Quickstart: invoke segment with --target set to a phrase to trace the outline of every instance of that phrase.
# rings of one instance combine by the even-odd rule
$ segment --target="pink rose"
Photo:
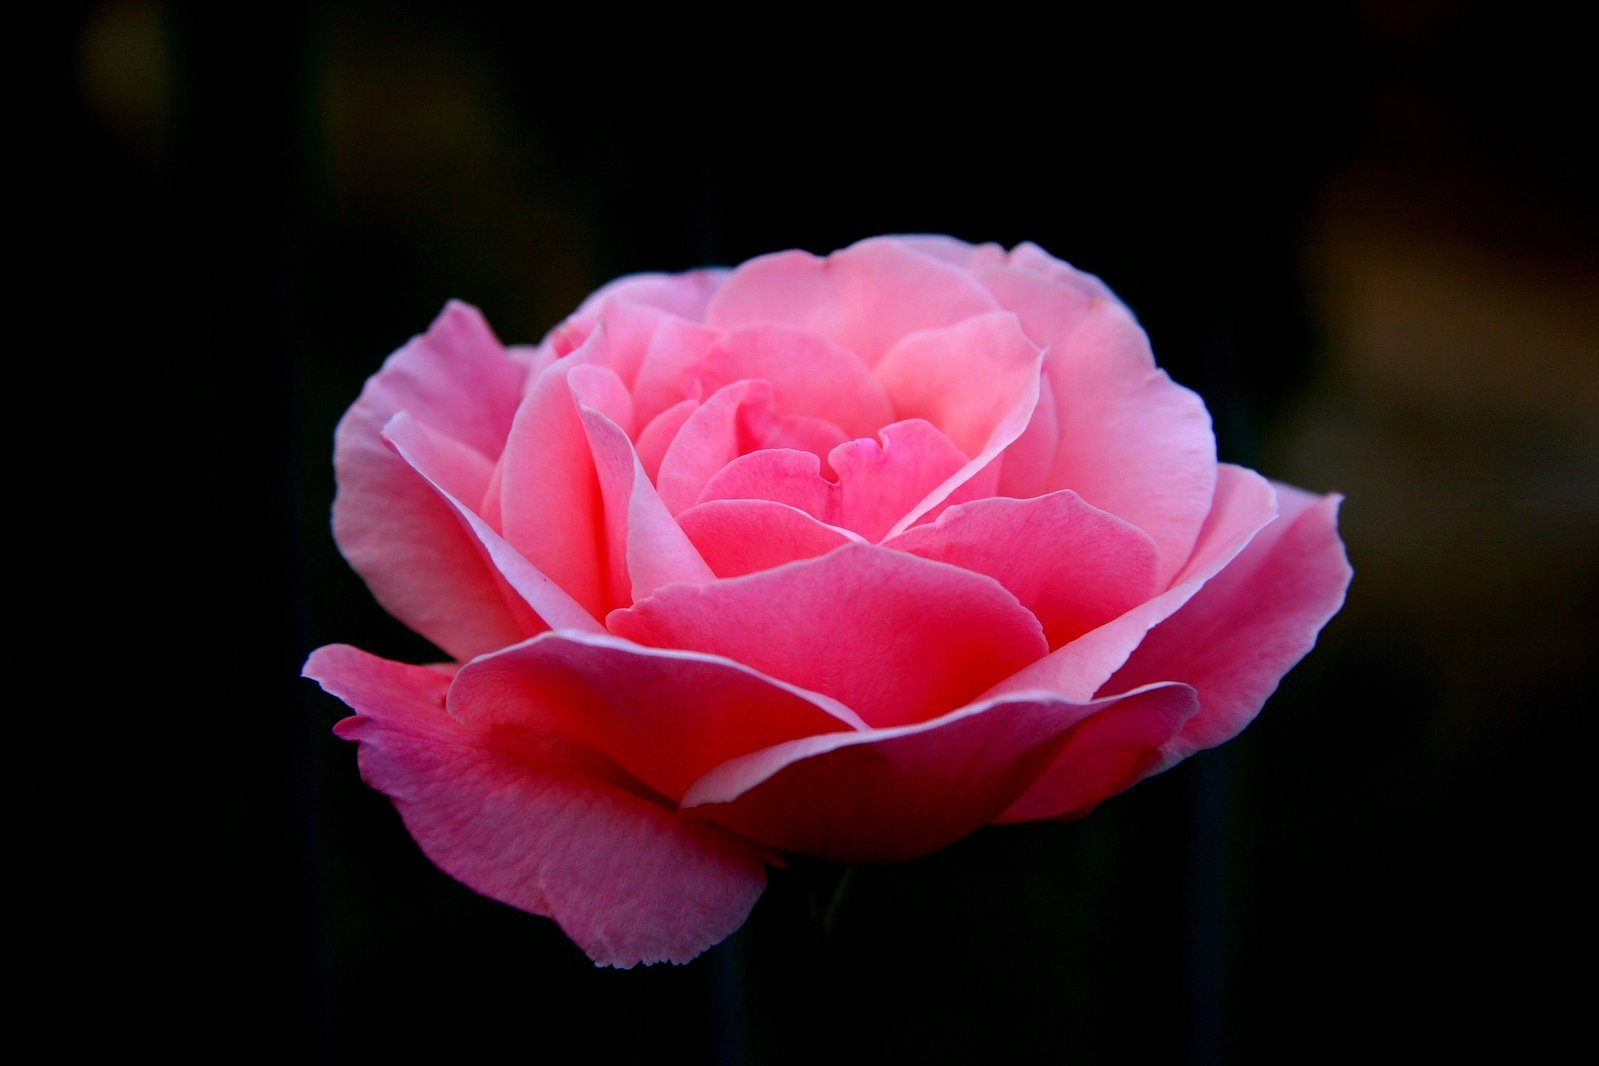
[[[785,851],[860,863],[929,854],[988,824],[1078,817],[1133,783],[1240,732],[1342,602],[1350,571],[1334,524],[1337,503],[1219,462],[1203,401],[1157,370],[1144,332],[1103,284],[1027,244],[1008,252],[940,237],[874,238],[822,259],[797,251],[761,257],[734,269],[623,278],[599,291],[536,347],[503,347],[474,308],[455,303],[372,377],[336,432],[335,538],[384,606],[455,659],[449,666],[405,666],[341,645],[314,652],[305,671],[355,711],[336,732],[359,743],[362,776],[393,799],[414,839],[438,866],[479,892],[556,921],[598,964],[688,960],[740,927]]]

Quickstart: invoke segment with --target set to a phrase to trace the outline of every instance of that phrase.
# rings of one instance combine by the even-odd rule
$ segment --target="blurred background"
[[[1591,955],[1590,699],[1579,696],[1599,659],[1599,207],[1590,44],[1543,2],[1315,2],[1276,9],[1066,10],[1062,26],[1002,6],[868,32],[857,14],[802,7],[725,16],[560,12],[468,0],[217,5],[108,0],[53,9],[41,138],[19,164],[46,175],[43,315],[70,343],[35,360],[41,406],[72,396],[41,494],[67,521],[38,535],[77,575],[27,607],[57,694],[28,706],[10,788],[21,850],[30,1016],[65,1046],[104,1038],[213,1049],[239,1044],[308,1060],[428,1053],[767,1063],[870,1056],[887,1061],[1264,1062],[1395,1051],[1515,1050],[1523,1060],[1587,1029],[1580,974]],[[505,341],[534,342],[599,283],[625,272],[684,269],[796,246],[820,253],[884,232],[946,232],[972,241],[1032,242],[1104,278],[1142,318],[1162,366],[1208,400],[1223,457],[1313,490],[1344,492],[1343,530],[1356,575],[1347,606],[1243,737],[1109,802],[1082,823],[987,830],[935,858],[854,873],[826,936],[808,919],[838,874],[809,864],[779,873],[746,929],[690,966],[600,972],[549,923],[477,897],[432,868],[329,730],[344,711],[297,675],[311,648],[338,641],[411,662],[437,654],[385,615],[338,556],[327,528],[332,426],[382,360],[456,296],[479,305]]]

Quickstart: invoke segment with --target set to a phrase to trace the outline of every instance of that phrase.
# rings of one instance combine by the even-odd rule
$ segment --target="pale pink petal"
[[[915,527],[887,542],[887,546],[994,577],[1040,620],[1051,647],[1058,647],[1119,616],[1152,597],[1156,551],[1148,535],[1121,520],[1087,504],[1073,492],[1065,491],[1027,500],[995,498],[950,507],[933,523]]]
[[[1352,573],[1335,525],[1341,496],[1318,497],[1279,483],[1276,488],[1282,511],[1226,568],[1208,581],[1181,609],[1152,629],[1107,686],[1113,688],[1145,683],[1149,678],[1180,679],[1199,691],[1200,712],[1162,751],[1162,761],[1149,772],[1157,772],[1200,749],[1212,747],[1233,737],[1253,719],[1285,673],[1313,647],[1321,627],[1341,608]]]
[[[863,241],[823,259],[798,250],[756,258],[735,269],[707,308],[706,323],[724,329],[767,322],[786,324],[820,334],[858,355],[870,367],[906,333],[950,325],[997,309],[992,297],[963,270],[887,237]]]
[[[838,426],[849,437],[867,435],[894,419],[894,411],[879,384],[858,356],[823,337],[790,326],[764,324],[731,329],[709,350],[697,373],[706,394],[738,380],[764,379],[773,385],[773,409],[778,416],[799,415],[824,419]]]
[[[981,452],[1000,423],[1029,395],[1036,401],[1041,352],[1023,331],[1016,316],[1005,311],[976,316],[943,329],[918,331],[903,338],[886,353],[873,370],[900,419],[923,418],[940,428],[969,457]]]
[[[828,525],[787,504],[761,499],[717,499],[700,503],[676,516],[679,524],[717,578],[730,578],[779,566],[792,561],[818,556],[858,539],[848,531]]]
[[[1043,495],[1053,490],[1052,480],[1056,455],[1059,451],[1061,427],[1053,388],[1050,379],[1047,353],[1040,376],[1040,386],[1037,404],[1023,432],[1005,450],[1001,459],[997,494],[1013,498],[1024,499]]]
[[[1138,526],[1153,537],[1160,551],[1157,580],[1167,581],[1187,559],[1207,513],[1215,481],[1215,446],[1209,417],[1200,398],[1157,370],[1146,336],[1126,308],[1107,293],[1071,287],[1022,269],[993,269],[981,276],[1003,305],[1017,313],[1032,340],[1049,348],[1046,376],[1053,393],[1059,425],[1058,448],[1047,488],[1076,490],[1087,501]]]
[[[703,269],[680,274],[639,274],[622,277],[603,286],[588,297],[573,314],[551,331],[543,344],[559,356],[564,356],[580,347],[596,328],[606,307],[612,303],[637,305],[658,309],[691,321],[703,320],[706,306],[727,275],[725,269]]]
[[[516,635],[498,646],[517,641],[546,628],[600,629],[598,621],[559,586],[530,563],[444,485],[453,462],[459,462],[463,449],[403,413],[393,416],[382,437],[405,464],[436,493],[471,540],[461,547],[462,556],[480,559],[494,582],[499,598],[514,618]],[[477,609],[474,604],[446,604],[446,610],[465,612]]]
[[[609,571],[608,598],[611,607],[622,606],[648,595],[661,585],[673,582],[703,583],[714,579],[714,575],[669,513],[645,473],[625,432],[599,409],[590,406],[582,382],[589,377],[581,372],[591,368],[577,367],[570,376],[601,489]]]
[[[673,516],[698,502],[707,482],[736,457],[754,449],[771,419],[771,386],[763,381],[742,381],[721,388],[690,414],[665,452],[655,481],[661,496]]]
[[[660,795],[676,801],[695,780],[729,759],[797,738],[865,727],[853,713],[835,701],[769,679],[739,663],[692,652],[647,648],[612,637],[553,632],[463,666],[449,695],[448,712],[466,725],[486,731],[505,730],[557,736],[602,752]]]
[[[578,745],[504,731],[490,733],[463,726],[443,709],[450,676],[437,670],[387,662],[352,648],[332,645],[311,655],[304,672],[357,712],[336,727],[340,736],[359,742],[362,778],[392,799],[413,838],[436,865],[477,892],[533,913],[551,917],[596,963],[623,967],[659,961],[686,962],[740,927],[765,885],[760,851],[714,826],[686,819],[599,754]]]
[[[1007,261],[1007,254],[1001,245],[994,243],[975,245],[948,236],[928,234],[900,235],[895,238],[901,244],[916,251],[951,264],[969,272]]]
[[[453,490],[474,501],[483,497],[522,388],[523,363],[510,359],[475,309],[453,301],[426,332],[390,357],[340,422],[335,435],[334,463],[339,487],[332,514],[335,538],[345,556],[386,610],[453,656],[467,657],[527,635],[502,597],[498,581],[447,504],[381,442],[382,428],[397,411],[409,410],[457,442],[449,476]]]
[[[993,579],[895,551],[859,544],[770,570],[699,586],[667,586],[633,607],[607,616],[610,631],[642,644],[700,651],[733,659],[768,675],[838,699],[875,727],[923,720],[961,705],[1048,651],[1037,620]]]
[[[1253,471],[1222,463],[1219,469],[1214,504],[1191,558],[1169,587],[1163,592],[1074,641],[1059,648],[995,688],[993,694],[1039,688],[1055,691],[1071,699],[1088,699],[1118,670],[1152,627],[1171,615],[1223,568],[1277,515],[1277,497],[1270,484]]]
[[[1185,686],[1171,684],[1092,702],[1073,703],[1047,693],[1022,693],[969,706],[935,720],[897,728],[830,734],[793,741],[729,761],[695,783],[683,798],[684,810],[775,847],[852,863],[907,860],[943,848],[998,817],[1077,734],[1106,714],[1117,714],[1117,733],[1172,733],[1194,709],[1193,692]]]
[[[700,404],[698,400],[685,399],[663,410],[649,421],[636,439],[635,447],[647,476],[654,482],[666,452],[682,427]]]
[[[661,323],[644,354],[632,391],[636,415],[643,426],[664,411],[686,400],[701,401],[706,394],[699,381],[698,370],[710,349],[722,335],[722,331],[681,319],[671,318]]]
[[[607,607],[608,564],[605,553],[603,502],[591,450],[568,378],[576,363],[570,357],[553,364],[534,383],[516,416],[501,466],[500,491],[501,533],[515,549],[591,614],[602,615]]]

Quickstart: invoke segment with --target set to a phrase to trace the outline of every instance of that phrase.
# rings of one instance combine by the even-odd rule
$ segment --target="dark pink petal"
[[[1072,703],[1050,694],[1025,693],[972,705],[931,721],[895,728],[831,734],[792,741],[727,762],[694,784],[682,800],[685,811],[717,822],[748,838],[780,848],[847,862],[882,862],[909,859],[941,849],[998,817],[1077,734],[1110,713],[1118,717],[1112,733],[1172,733],[1194,709],[1193,692],[1185,686],[1171,685],[1086,703]]]
[[[676,516],[681,527],[717,578],[737,577],[797,560],[819,556],[856,539],[847,531],[828,525],[787,504],[761,499],[720,499],[703,502]]]
[[[1277,502],[1272,486],[1255,472],[1223,463],[1219,469],[1214,504],[1190,559],[1167,589],[1117,618],[1059,648],[995,688],[993,694],[1040,688],[1057,692],[1071,699],[1089,699],[1120,668],[1151,628],[1175,612],[1228,563],[1276,516]]]
[[[1024,431],[1004,452],[1000,466],[1000,478],[996,494],[1019,499],[1040,496],[1052,491],[1055,458],[1059,450],[1061,427],[1046,355],[1045,364],[1041,371],[1038,401]]]
[[[509,730],[559,737],[603,752],[660,795],[676,801],[697,778],[732,758],[800,737],[865,728],[853,712],[831,700],[764,677],[744,665],[699,653],[647,648],[612,637],[553,632],[465,665],[449,694],[449,713],[468,726],[486,731]]]
[[[607,627],[614,633],[642,644],[707,652],[741,662],[765,674],[835,698],[877,727],[923,720],[963,704],[1048,651],[1037,620],[993,579],[902,553],[865,545],[848,545],[821,557],[707,585],[663,587],[652,597],[607,617]]]
[[[1247,548],[1171,616],[1152,629],[1106,687],[1114,688],[1145,683],[1153,677],[1180,679],[1198,689],[1201,711],[1162,749],[1162,760],[1148,772],[1157,772],[1195,752],[1235,737],[1255,716],[1285,673],[1314,646],[1318,632],[1342,605],[1352,573],[1335,525],[1340,496],[1318,497],[1278,483],[1279,516],[1250,542]]]
[[[1138,526],[1153,537],[1160,552],[1157,580],[1166,582],[1187,559],[1208,510],[1215,483],[1215,446],[1209,417],[1199,396],[1175,384],[1155,366],[1148,340],[1126,308],[1107,293],[1064,285],[1028,271],[996,268],[983,274],[983,281],[1007,308],[1016,312],[1032,340],[1049,348],[1046,377],[1052,389],[1059,423],[1058,447],[1047,488],[1075,490],[1089,502]]]
[[[452,489],[473,502],[483,497],[522,389],[523,363],[509,359],[475,308],[452,302],[427,331],[391,356],[344,417],[336,430],[334,459],[339,489],[333,508],[333,531],[343,554],[389,612],[455,657],[465,658],[528,635],[503,599],[498,581],[447,504],[381,441],[382,428],[397,411],[406,410],[455,441],[458,455],[449,475]]]
[[[690,414],[665,452],[656,480],[661,497],[674,516],[698,502],[707,482],[736,457],[753,449],[771,421],[771,386],[764,381],[742,381],[721,388]]]
[[[452,462],[459,462],[466,451],[446,437],[434,433],[403,412],[395,416],[384,430],[383,439],[450,510],[458,525],[469,537],[469,543],[461,546],[463,556],[479,559],[493,580],[501,601],[515,620],[518,640],[547,628],[600,629],[598,622],[549,578],[532,565],[446,487],[450,479]],[[470,611],[472,605],[446,604],[452,611]]]
[[[590,403],[586,384],[601,384],[599,399],[606,398],[604,371],[594,376],[583,372],[595,369],[579,366],[569,375],[591,450],[603,502],[605,538],[610,576],[608,583],[610,606],[623,606],[648,595],[661,585],[673,582],[703,583],[715,577],[668,511],[643,470],[630,441],[619,425]]]
[[[1174,738],[1199,710],[1199,700],[1191,686],[1177,685],[1184,699],[1171,698],[1157,703],[1121,700],[1076,729],[1038,780],[996,820],[1005,823],[1051,819],[1070,820],[1086,816],[1101,802],[1123,791],[1148,775],[1161,760],[1161,746]]]
[[[654,482],[666,452],[686,421],[700,405],[698,400],[686,399],[664,409],[647,423],[636,439],[635,447],[647,476]]]
[[[717,827],[686,819],[596,752],[558,739],[470,728],[454,720],[443,708],[451,677],[440,671],[388,662],[344,646],[329,646],[311,655],[304,672],[357,712],[337,726],[338,735],[359,742],[362,778],[391,798],[417,844],[439,868],[486,896],[552,919],[598,964],[624,967],[658,961],[686,962],[740,927],[765,885],[760,852]]]
[[[857,355],[820,336],[785,325],[763,324],[730,330],[708,351],[698,373],[706,394],[738,380],[757,379],[769,381],[773,388],[773,409],[778,416],[798,415],[824,419],[836,425],[849,437],[868,435],[894,419],[894,412],[877,381]]]
[[[1121,520],[1087,504],[1073,492],[1065,491],[1027,500],[995,498],[955,506],[943,512],[935,523],[915,527],[887,542],[887,546],[994,577],[1040,620],[1051,647],[1058,647],[1119,616],[1152,597],[1156,551],[1148,535]]]
[[[823,259],[798,250],[756,258],[735,269],[708,306],[705,322],[715,327],[730,328],[769,322],[789,325],[820,334],[856,354],[870,367],[906,334],[919,330],[947,326],[997,309],[992,297],[961,269],[888,238],[863,241]]]
[[[588,612],[600,617],[608,606],[608,558],[601,552],[605,545],[603,502],[590,446],[569,380],[570,371],[577,365],[570,356],[552,365],[534,382],[518,412],[501,465],[500,494],[501,531],[508,542],[537,569],[551,578]]]

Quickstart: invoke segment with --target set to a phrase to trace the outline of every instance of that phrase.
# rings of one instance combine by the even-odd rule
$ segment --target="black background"
[[[19,154],[46,182],[26,283],[18,419],[57,427],[20,443],[22,668],[31,677],[11,777],[26,1017],[63,1047],[96,1042],[353,1059],[385,1053],[763,1061],[874,1055],[892,1061],[1284,1061],[1329,1054],[1514,1049],[1523,1058],[1581,1031],[1580,973],[1591,933],[1586,791],[1599,572],[1599,348],[1593,109],[1583,40],[1541,3],[1306,4],[1284,11],[1066,8],[1062,26],[995,9],[868,32],[860,12],[799,9],[707,19],[505,10],[475,1],[198,6],[133,0],[65,6],[44,41],[47,81]],[[548,922],[478,898],[431,867],[328,729],[343,711],[296,675],[310,649],[337,640],[410,662],[436,654],[380,611],[339,558],[327,530],[332,424],[383,358],[457,295],[481,306],[506,341],[534,341],[602,280],[801,247],[820,253],[881,232],[948,232],[970,240],[1031,241],[1103,277],[1141,315],[1163,366],[1209,402],[1224,458],[1347,500],[1343,526],[1357,576],[1346,608],[1244,736],[1110,802],[1083,823],[988,830],[932,859],[853,873],[828,936],[808,918],[838,872],[804,863],[778,874],[745,930],[688,967],[598,971]]]

